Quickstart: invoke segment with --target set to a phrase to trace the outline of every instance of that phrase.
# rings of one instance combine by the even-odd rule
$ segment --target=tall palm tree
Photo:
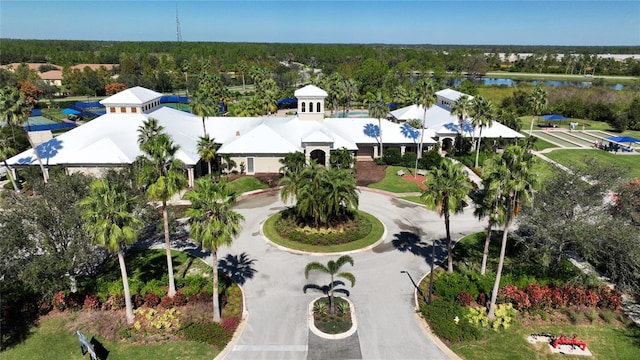
[[[473,193],[473,200],[476,206],[474,214],[480,219],[488,218],[487,228],[480,273],[483,275],[486,273],[486,268],[492,231],[494,225],[502,224],[504,219],[503,208],[498,205],[499,195],[493,188],[493,190],[485,186],[484,188]]]
[[[383,155],[383,146],[384,148],[382,137],[382,118],[386,119],[389,109],[387,105],[383,99],[381,92],[378,91],[376,95],[376,100],[369,104],[369,116],[378,119],[379,133],[378,135],[380,144],[380,152],[379,156],[382,157]]]
[[[471,186],[467,177],[464,173],[462,165],[445,158],[437,167],[433,169],[426,182],[427,189],[422,192],[421,198],[425,203],[427,208],[435,210],[439,216],[444,218],[448,248],[448,272],[453,273],[452,248],[452,244],[450,232],[450,213],[461,213],[467,204],[466,200],[470,190]]]
[[[208,174],[212,173],[211,161],[216,157],[217,148],[217,144],[215,143],[215,139],[210,139],[208,134],[204,135],[206,136],[199,137],[199,142],[198,140],[197,147],[198,153],[202,159],[202,160],[206,162],[208,167]]]
[[[196,182],[196,188],[185,195],[186,199],[191,202],[191,207],[185,213],[189,218],[189,231],[191,236],[203,249],[211,251],[212,257],[213,281],[213,318],[214,322],[220,322],[220,309],[218,295],[218,262],[217,251],[222,246],[229,246],[240,231],[240,222],[244,219],[242,215],[230,209],[236,203],[236,196],[227,186],[227,179],[223,177],[219,183],[213,183],[210,175],[199,178]]]
[[[472,123],[475,128],[479,128],[479,132],[476,143],[476,150],[475,167],[478,168],[480,146],[482,135],[482,131],[484,127],[488,127],[492,126],[493,122],[494,110],[493,105],[490,101],[478,96],[473,99],[471,106],[471,111],[473,116]]]
[[[424,110],[421,129],[420,143],[418,144],[419,150],[418,156],[416,160],[422,158],[423,150],[424,130],[426,126],[427,110],[437,102],[436,89],[436,83],[431,79],[423,78],[419,80],[416,89],[416,103],[422,106]],[[417,160],[416,162],[416,170],[417,168]]]
[[[527,153],[524,147],[512,145],[505,149],[504,153],[500,157],[489,160],[483,172],[486,172],[484,186],[497,194],[498,203],[504,215],[502,241],[498,266],[490,303],[488,316],[490,321],[495,320],[495,307],[504,261],[509,230],[514,221],[519,214],[522,207],[527,205],[531,202],[534,190],[538,187],[539,180],[532,169],[533,161],[532,155]]]
[[[345,117],[347,117],[350,109],[351,101],[357,98],[359,94],[358,91],[358,83],[354,79],[348,78],[350,79],[345,79],[342,83],[343,92],[344,100],[345,113]]]
[[[542,86],[538,85],[531,93],[528,98],[528,107],[532,114],[532,119],[531,124],[530,131],[529,135],[532,136],[533,124],[536,117],[542,114],[548,103],[547,94],[545,90]]]
[[[464,124],[467,120],[467,118],[470,112],[471,106],[471,98],[467,95],[463,95],[457,99],[452,106],[451,110],[451,114],[457,116],[459,121],[460,127],[460,134],[463,135],[464,133]]]
[[[17,152],[15,149],[9,146],[9,142],[7,138],[2,137],[0,140],[0,158],[4,164],[7,171],[7,176],[12,184],[15,192],[19,192],[20,191],[15,180],[14,180],[8,164],[6,160]]]
[[[213,115],[215,107],[214,106],[211,92],[213,91],[205,87],[205,85],[201,83],[199,88],[197,90],[193,95],[190,101],[191,112],[196,115],[201,116],[202,120],[203,132],[203,136],[207,135],[205,120],[205,118]]]
[[[134,321],[134,317],[126,267],[123,250],[127,245],[135,242],[137,238],[137,231],[143,223],[132,213],[134,210],[134,199],[127,196],[127,191],[114,187],[105,179],[97,179],[91,183],[89,196],[80,201],[79,205],[82,209],[82,216],[86,230],[90,235],[93,244],[106,248],[110,252],[117,254],[123,283],[127,323],[131,325]]]
[[[317,262],[308,263],[305,268],[305,278],[308,279],[310,271],[319,271],[330,275],[329,292],[328,290],[329,300],[329,313],[335,313],[334,294],[335,283],[334,278],[339,277],[344,278],[350,281],[352,288],[355,284],[355,276],[349,272],[340,272],[340,268],[347,263],[354,265],[354,262],[352,257],[348,255],[341,255],[336,261],[332,260],[329,260],[326,266],[324,264]]]
[[[23,92],[16,88],[9,86],[0,89],[0,119],[10,126],[12,131],[13,141],[15,144],[16,142],[14,126],[22,126],[28,119],[31,109],[31,105]],[[48,179],[48,175],[45,169],[37,147],[34,144],[27,131],[27,138],[41,169],[44,183],[47,183]]]
[[[153,201],[160,201],[162,209],[166,256],[168,268],[169,284],[168,296],[173,297],[176,292],[171,254],[167,202],[174,195],[187,186],[187,181],[183,170],[184,164],[175,156],[180,147],[175,145],[169,135],[163,132],[163,127],[159,125],[156,119],[150,118],[138,128],[138,143],[143,154],[136,160],[140,165],[140,175],[138,179],[139,184],[145,187],[147,197]]]

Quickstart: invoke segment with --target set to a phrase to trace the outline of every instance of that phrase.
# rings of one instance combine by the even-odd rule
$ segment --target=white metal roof
[[[138,86],[136,87],[130,88],[113,95],[104,99],[100,101],[101,104],[106,105],[120,105],[124,104],[139,105],[158,99],[163,96],[162,94],[149,89]]]
[[[294,96],[298,98],[303,97],[327,97],[328,93],[324,90],[320,88],[313,85],[308,85],[299,89],[294,92]]]

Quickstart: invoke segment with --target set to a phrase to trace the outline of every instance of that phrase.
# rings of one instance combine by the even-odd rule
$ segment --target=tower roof
[[[294,92],[294,96],[298,98],[303,97],[327,97],[328,93],[322,89],[313,85],[308,85],[304,87],[299,89]]]

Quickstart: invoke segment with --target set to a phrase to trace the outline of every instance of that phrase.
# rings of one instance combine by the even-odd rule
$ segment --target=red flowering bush
[[[187,305],[188,301],[187,297],[183,294],[180,292],[178,292],[174,295],[173,300],[173,306],[183,306]]]
[[[82,294],[75,292],[77,293],[70,293],[67,297],[66,302],[67,300],[67,308],[74,310],[78,310],[78,309],[82,308],[84,301],[84,295],[80,295]]]
[[[100,308],[100,304],[97,295],[93,294],[90,294],[85,297],[83,306],[88,309],[96,310]]]
[[[154,308],[159,305],[161,300],[159,296],[154,293],[146,293],[144,297],[144,305],[150,308]]]
[[[461,306],[466,307],[470,306],[471,302],[472,302],[472,298],[470,293],[463,291],[456,296],[456,300]]]
[[[552,294],[551,290],[548,285],[540,286],[534,283],[530,283],[523,291],[528,295],[530,305],[532,309],[547,309],[551,307],[552,303]]]
[[[509,303],[513,304],[513,307],[518,310],[530,308],[531,306],[528,295],[523,291],[519,289],[513,285],[507,285],[498,291],[498,303]]]
[[[59,311],[64,311],[67,307],[67,300],[66,295],[63,291],[59,291],[59,292],[55,294],[52,300],[52,307]]]
[[[162,297],[159,306],[165,309],[169,309],[173,307],[173,299],[167,295],[166,295]]]
[[[486,307],[489,300],[487,294],[483,292],[482,292],[478,295],[477,302],[480,306],[484,306]]]

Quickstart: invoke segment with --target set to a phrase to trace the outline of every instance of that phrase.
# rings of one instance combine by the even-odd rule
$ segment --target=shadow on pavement
[[[446,246],[446,239],[438,239],[433,241],[433,245],[436,249],[432,249],[433,246],[420,239],[420,237],[413,233],[403,231],[394,235],[394,239],[392,241],[393,246],[400,252],[409,252],[424,259],[427,264],[431,264],[431,255],[434,250],[434,263],[437,264],[441,263],[446,257],[446,252],[444,249]]]
[[[224,274],[231,279],[238,285],[243,285],[247,279],[252,279],[255,273],[257,272],[253,266],[256,260],[250,258],[246,252],[236,255],[229,254],[218,261],[218,267],[222,272]]]
[[[308,289],[320,291],[325,295],[328,295],[330,290],[330,286],[329,284],[321,286],[316,284],[307,284],[303,286],[303,291],[306,295]],[[339,286],[343,286],[346,284],[340,280],[335,280],[333,283],[333,288],[334,293],[341,293],[348,297],[350,294],[349,290],[335,287]]]

